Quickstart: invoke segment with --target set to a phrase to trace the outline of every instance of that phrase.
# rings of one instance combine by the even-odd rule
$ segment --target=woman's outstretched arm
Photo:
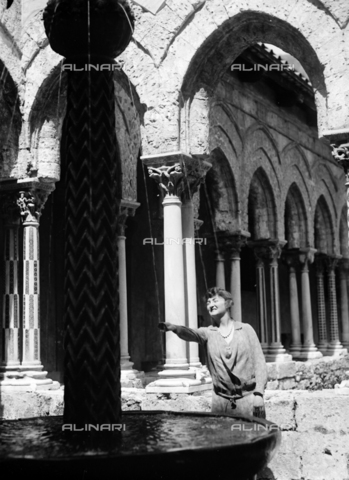
[[[175,325],[168,322],[162,322],[158,324],[158,328],[163,331],[171,331],[176,334],[180,338],[186,341],[192,342],[196,342],[202,345],[206,344],[207,338],[206,328],[202,327],[197,329],[193,329],[183,326]]]

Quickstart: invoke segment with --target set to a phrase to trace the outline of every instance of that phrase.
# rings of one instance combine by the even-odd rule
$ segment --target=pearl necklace
[[[227,335],[223,335],[220,331],[220,335],[225,339],[228,338],[231,334],[233,330],[234,326],[233,324],[232,327],[230,331]]]

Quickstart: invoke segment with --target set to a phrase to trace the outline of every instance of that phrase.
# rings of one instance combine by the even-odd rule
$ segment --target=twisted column
[[[306,249],[301,249],[300,252],[299,258],[302,265],[301,272],[302,303],[301,304],[302,314],[303,332],[304,338],[302,350],[300,358],[305,359],[318,358],[322,357],[322,353],[317,348],[314,343],[312,311],[309,278],[309,264],[313,262],[316,250],[311,248]]]
[[[326,355],[328,346],[327,324],[326,315],[325,291],[324,286],[324,265],[322,256],[318,255],[316,257],[316,269],[317,291],[317,297],[318,319],[318,334],[319,340],[317,346],[318,350],[324,355]]]
[[[338,313],[337,308],[336,284],[335,269],[338,264],[339,258],[333,257],[326,257],[326,265],[328,280],[328,289],[330,312],[330,341],[328,345],[327,355],[337,355],[343,352],[344,348],[339,339]]]

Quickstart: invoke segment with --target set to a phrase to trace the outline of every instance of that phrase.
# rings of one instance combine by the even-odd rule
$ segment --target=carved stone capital
[[[281,258],[283,262],[284,263],[291,269],[296,269],[299,265],[300,261],[299,260],[299,248],[293,248],[295,249],[291,249],[283,250]]]
[[[192,157],[184,157],[182,163],[182,167],[184,174],[184,179],[180,186],[182,190],[180,193],[183,203],[189,200],[193,200],[193,198],[200,188],[200,184],[204,182],[206,174],[212,166],[212,164],[204,160],[198,158]]]
[[[334,272],[336,268],[339,264],[339,262],[342,257],[343,256],[328,256],[324,257],[324,260],[327,273],[330,274],[334,273]]]
[[[171,166],[165,165],[157,168],[153,167],[148,167],[149,176],[157,182],[162,195],[176,196],[180,196],[179,188],[179,184],[183,181],[183,172],[181,167],[179,163]]]
[[[342,166],[348,178],[349,164],[349,143],[344,143],[340,145],[335,144],[331,144],[333,158]]]
[[[136,209],[141,205],[137,202],[134,202],[125,200],[121,200],[120,208],[120,212],[118,217],[117,226],[117,231],[119,236],[124,236],[125,234],[125,229],[127,228],[126,223],[127,219],[130,217],[134,217]]]
[[[315,254],[317,251],[316,249],[309,247],[310,248],[301,249],[299,250],[300,254],[299,255],[299,259],[303,266],[306,267],[307,267],[309,263],[313,263],[313,262],[315,258]]]
[[[261,241],[248,242],[248,244],[254,251],[255,256],[257,261],[261,261],[268,260],[271,266],[275,266],[278,264],[278,260],[281,256],[283,247],[286,245],[287,241],[275,240],[263,240]]]
[[[40,218],[47,199],[52,191],[55,189],[51,185],[51,188],[31,188],[27,190],[22,190],[18,192],[17,197],[17,204],[20,210],[20,213],[23,225],[31,224],[34,225],[39,225]]]

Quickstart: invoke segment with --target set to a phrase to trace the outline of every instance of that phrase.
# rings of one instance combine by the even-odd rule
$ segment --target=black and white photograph
[[[349,0],[0,0],[0,479],[117,480],[349,480]]]

